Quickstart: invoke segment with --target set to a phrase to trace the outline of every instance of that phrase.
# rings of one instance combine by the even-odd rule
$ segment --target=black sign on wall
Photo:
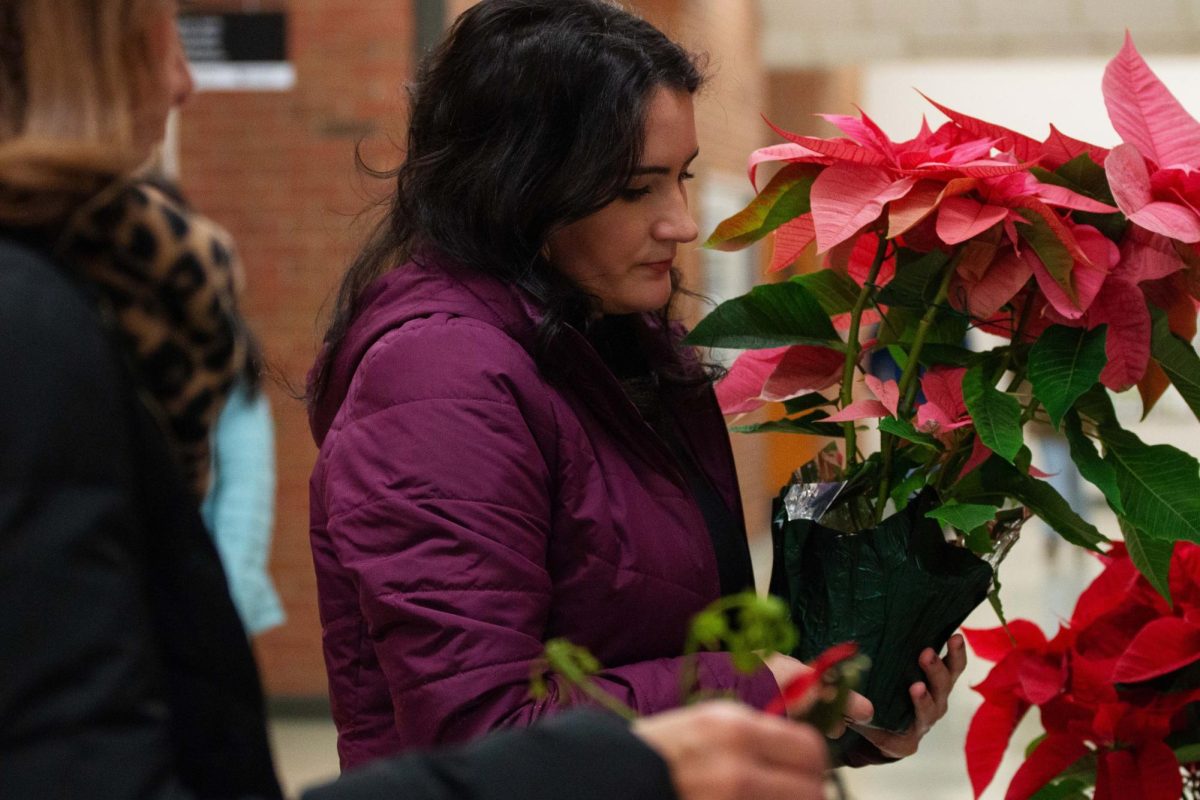
[[[251,90],[286,91],[295,85],[295,70],[287,60],[287,16],[282,12],[243,12],[243,13],[185,14],[180,17],[179,25],[184,47],[200,90]]]

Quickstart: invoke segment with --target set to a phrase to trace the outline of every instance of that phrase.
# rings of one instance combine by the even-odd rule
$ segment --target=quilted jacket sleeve
[[[553,406],[530,357],[515,343],[481,322],[435,319],[411,323],[384,336],[364,358],[326,446],[322,502],[327,511],[328,534],[338,563],[356,585],[360,610],[391,695],[402,747],[462,741],[495,727],[527,724],[571,700],[552,685],[550,697],[537,702],[528,695],[530,671],[541,655],[553,589],[545,566],[549,526],[553,513],[557,440]],[[644,714],[678,704],[678,658],[614,666],[598,677],[605,690]],[[707,689],[731,689],[762,705],[777,691],[769,674],[748,679],[736,674],[724,654],[707,654],[700,659],[700,684]]]

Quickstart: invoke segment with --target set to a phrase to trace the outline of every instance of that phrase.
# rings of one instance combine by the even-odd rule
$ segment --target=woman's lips
[[[669,271],[673,265],[673,258],[660,261],[643,263],[643,265],[654,270],[664,272]]]

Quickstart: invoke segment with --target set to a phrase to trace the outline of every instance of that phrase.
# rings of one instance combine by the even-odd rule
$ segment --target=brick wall
[[[401,87],[410,70],[412,8],[408,0],[292,0],[261,7],[288,12],[290,56],[297,71],[296,89],[286,92],[200,92],[183,111],[179,126],[179,162],[183,187],[196,206],[228,228],[238,241],[247,270],[246,312],[262,340],[270,365],[299,388],[321,338],[318,317],[362,231],[354,217],[363,209],[368,188],[356,175],[353,160],[354,145],[362,136],[400,130]],[[277,428],[278,495],[271,569],[287,610],[288,623],[259,637],[256,646],[268,691],[277,695],[321,695],[325,690],[312,566],[307,539],[307,479],[315,456],[302,403],[268,382]],[[221,5],[196,2],[198,11],[221,9]],[[382,159],[389,150],[379,145],[367,150]],[[224,7],[235,11],[245,4],[227,2]]]

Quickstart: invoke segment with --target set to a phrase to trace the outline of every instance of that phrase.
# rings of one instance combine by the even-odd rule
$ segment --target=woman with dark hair
[[[324,350],[310,377],[310,420],[320,453],[311,482],[311,534],[335,722],[344,767],[410,747],[468,739],[496,727],[527,724],[576,699],[551,678],[548,698],[532,699],[527,688],[547,640],[561,636],[589,649],[605,667],[595,680],[607,692],[642,714],[679,704],[681,655],[689,618],[720,595],[753,587],[733,458],[707,372],[681,344],[668,312],[676,292],[675,249],[696,236],[685,187],[698,151],[691,100],[704,79],[695,59],[646,22],[603,0],[485,0],[463,14],[424,64],[414,85],[405,163],[395,172],[396,190],[388,213],[344,279]],[[804,665],[777,652],[751,677],[736,673],[726,653],[699,656],[699,686],[762,706]],[[966,658],[961,649],[925,667],[932,687],[918,702],[918,729],[884,741],[886,755],[905,755],[940,714]],[[849,712],[854,721],[869,719],[870,704],[856,695]]]

